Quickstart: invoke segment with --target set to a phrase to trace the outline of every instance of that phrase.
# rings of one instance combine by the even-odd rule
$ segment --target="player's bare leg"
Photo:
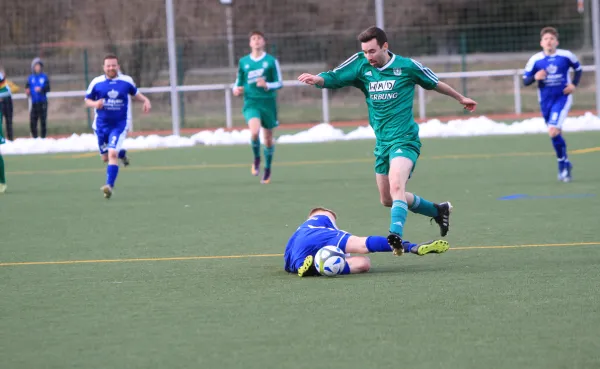
[[[107,161],[109,167],[112,166],[118,170],[118,151],[114,149],[109,149],[107,154],[103,154],[102,157],[105,162]],[[108,199],[112,196],[113,190],[113,185],[110,183],[112,182],[113,184],[116,177],[115,173],[115,178],[111,178],[110,171],[107,175],[107,183],[100,188],[103,193],[105,198]],[[107,160],[104,158],[107,157]]]
[[[271,129],[264,129],[264,139],[265,147],[264,151],[265,157],[265,165],[263,177],[261,180],[261,183],[266,184],[270,184],[271,172],[271,163],[274,149],[273,130]]]
[[[259,118],[252,118],[248,121],[248,125],[251,135],[251,144],[254,156],[253,163],[251,167],[251,174],[254,176],[258,176],[260,172],[260,160],[261,162],[260,153],[260,147],[261,145],[260,140],[260,136],[261,122]]]
[[[365,273],[369,271],[371,267],[371,262],[369,257],[365,256],[346,256],[346,262],[350,269],[350,274]]]

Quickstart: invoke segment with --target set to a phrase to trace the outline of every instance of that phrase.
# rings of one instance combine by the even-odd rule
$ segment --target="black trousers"
[[[31,104],[30,119],[30,128],[31,134],[33,138],[37,138],[38,134],[37,125],[38,119],[40,120],[41,132],[41,138],[45,138],[47,131],[47,102],[37,102]]]
[[[11,141],[14,139],[13,134],[13,102],[11,97],[4,97],[0,103],[0,108],[3,118],[6,123],[6,138]]]

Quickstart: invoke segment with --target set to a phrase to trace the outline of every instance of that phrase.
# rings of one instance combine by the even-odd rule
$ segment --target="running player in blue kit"
[[[572,95],[581,78],[582,68],[576,56],[569,50],[557,49],[559,36],[556,29],[551,27],[544,27],[540,33],[541,39],[540,44],[543,50],[530,58],[525,68],[524,79],[524,85],[528,86],[537,81],[539,102],[542,114],[547,125],[550,138],[556,153],[558,164],[558,181],[569,182],[573,179],[571,173],[573,167],[568,158],[566,142],[562,136],[562,127],[570,109],[573,101]],[[575,72],[572,81],[569,74],[571,67]]]
[[[447,241],[439,240],[431,241],[421,244],[415,244],[408,241],[403,241],[402,250],[395,250],[388,243],[386,237],[380,236],[358,237],[339,229],[336,224],[337,216],[335,212],[326,208],[318,207],[312,209],[309,213],[308,219],[296,230],[287,243],[284,256],[284,269],[290,273],[298,273],[299,277],[319,275],[314,265],[314,257],[321,248],[329,245],[338,247],[347,254],[366,254],[376,252],[393,252],[398,256],[405,252],[420,255],[431,253],[444,253],[450,248]],[[341,274],[351,274],[368,272],[371,266],[369,257],[362,256],[346,256],[346,267]]]
[[[86,93],[85,102],[86,106],[95,109],[96,115],[94,130],[98,140],[99,151],[104,162],[108,162],[106,184],[100,188],[105,198],[109,199],[112,195],[119,168],[118,163],[120,150],[127,133],[129,96],[133,96],[133,100],[143,101],[143,113],[150,112],[151,107],[150,100],[139,92],[132,78],[119,72],[119,66],[117,57],[111,54],[104,57],[103,67],[105,74],[95,78],[90,84]]]

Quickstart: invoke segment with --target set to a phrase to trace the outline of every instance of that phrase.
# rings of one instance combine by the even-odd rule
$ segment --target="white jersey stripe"
[[[439,82],[439,79],[429,68],[425,67],[414,59],[411,59],[411,61],[423,71],[425,75],[435,82]]]
[[[334,72],[345,67],[346,66],[351,63],[358,58],[358,53],[355,54],[342,63],[337,67],[333,70]]]

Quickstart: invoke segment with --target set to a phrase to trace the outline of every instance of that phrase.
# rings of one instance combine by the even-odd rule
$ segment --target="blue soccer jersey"
[[[284,268],[287,272],[296,273],[298,269],[303,263],[305,258],[309,255],[315,256],[322,247],[330,245],[339,247],[344,251],[348,239],[351,235],[347,232],[338,229],[336,225],[332,222],[330,218],[324,215],[314,215],[302,224],[291,237],[287,244],[284,255]]]
[[[103,99],[103,109],[95,109],[95,116],[93,128],[97,137],[99,150],[101,154],[106,154],[109,149],[120,150],[126,137],[126,133],[131,121],[131,100],[130,96],[135,96],[138,92],[133,79],[129,76],[119,73],[117,77],[113,79],[109,79],[104,75],[97,77],[92,81],[86,93],[86,98],[95,101]]]
[[[102,99],[105,101],[102,109],[96,109],[96,118],[95,122],[97,128],[107,126],[116,127],[121,125],[126,126],[128,117],[128,109],[130,101],[129,96],[135,96],[138,92],[132,78],[123,74],[119,74],[116,78],[110,79],[103,75],[95,78],[90,84],[86,93],[86,98],[95,101]]]
[[[530,58],[525,68],[525,72],[523,77],[525,85],[531,85],[535,80],[534,75],[541,70],[546,70],[546,78],[538,82],[538,95],[541,111],[547,124],[560,128],[572,104],[572,96],[564,94],[563,90],[570,83],[577,85],[581,77],[582,69],[577,57],[571,52],[567,50],[557,49],[555,53],[551,55],[547,55],[543,52],[539,52]],[[575,72],[573,80],[570,79],[569,70],[572,68]]]

